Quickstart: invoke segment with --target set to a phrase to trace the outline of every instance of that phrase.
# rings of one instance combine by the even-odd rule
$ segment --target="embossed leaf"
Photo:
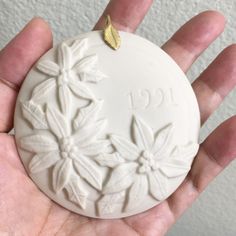
[[[157,133],[155,141],[152,148],[152,152],[157,156],[161,156],[162,155],[167,151],[168,151],[171,141],[173,130],[173,126],[171,123],[164,128],[162,129]]]
[[[42,171],[50,167],[56,163],[60,158],[59,154],[56,150],[55,152],[41,153],[35,155],[32,159],[29,164],[29,169],[31,173],[37,173]]]
[[[73,56],[74,62],[76,62],[82,58],[86,49],[87,49],[88,40],[85,38],[83,39],[75,40],[71,46],[70,48]]]
[[[66,115],[67,114],[69,114],[71,103],[70,105],[71,101],[71,97],[70,94],[71,94],[69,89],[67,85],[61,85],[58,90],[59,94],[59,101],[62,113]]]
[[[80,98],[86,99],[89,100],[95,100],[93,93],[90,90],[90,89],[85,86],[82,82],[78,81],[74,82],[70,81],[69,84],[69,86],[71,90],[74,94],[76,96]]]
[[[37,65],[37,69],[39,69],[39,70],[47,75],[54,76],[54,77],[59,75],[60,69],[58,65],[52,61],[48,60],[42,60],[44,61],[40,61]]]
[[[95,157],[94,160],[98,163],[99,163],[100,166],[103,166],[113,168],[120,164],[124,163],[126,161],[116,152],[111,154],[107,153],[101,154]]]
[[[160,169],[164,175],[170,178],[177,177],[185,174],[188,173],[191,167],[192,161],[196,154],[198,150],[199,145],[197,144],[189,144],[191,145],[183,146],[179,147],[174,150],[173,154],[169,157],[167,161],[164,162]]]
[[[104,129],[106,125],[107,121],[105,120],[100,120],[93,124],[88,126],[83,127],[85,128],[80,129],[72,135],[72,137],[74,140],[75,144],[79,145],[81,147],[86,146],[92,143],[100,134]]]
[[[107,16],[106,25],[105,29],[104,30],[104,39],[107,44],[112,48],[116,50],[120,47],[121,41],[118,31],[114,28],[111,22],[111,20],[109,16]]]
[[[48,79],[44,81],[38,85],[34,88],[32,93],[31,100],[38,101],[42,99],[47,98],[48,93],[51,92],[52,89],[56,87],[56,80],[53,78],[49,78],[51,79]]]
[[[31,101],[29,102],[22,102],[21,105],[23,115],[26,120],[29,121],[33,128],[38,129],[47,129],[48,127],[47,122],[45,116],[45,115],[39,106],[35,104]]]
[[[108,182],[104,188],[103,191],[104,194],[109,194],[119,192],[124,190],[128,188],[133,183],[137,166],[139,164],[132,162],[129,163],[121,164],[114,169]]]
[[[117,151],[118,152],[119,152],[121,156],[127,160],[136,160],[139,156],[140,152],[138,148],[132,143],[126,139],[120,136],[116,135],[111,135],[110,139],[112,143],[115,147]]]
[[[108,77],[97,69],[93,69],[93,70],[82,73],[79,73],[79,77],[81,81],[87,82],[96,83],[104,79],[108,78]]]
[[[68,124],[63,116],[54,108],[48,106],[46,110],[46,115],[48,123],[49,126],[51,130],[58,138],[67,137],[69,134],[69,129]]]
[[[80,73],[85,73],[91,71],[96,64],[98,59],[97,55],[95,54],[93,55],[92,55],[85,57],[79,61],[80,62],[76,64],[73,69],[79,74]]]
[[[97,116],[100,111],[103,104],[103,101],[95,101],[97,102],[93,102],[88,106],[84,108],[80,109],[79,110],[77,115],[73,122],[73,125],[75,129],[77,129],[86,125],[92,124],[97,118]]]
[[[102,176],[97,165],[93,162],[87,157],[84,156],[79,153],[75,156],[75,155],[73,156],[74,160],[74,166],[76,170],[82,178],[83,178],[96,189],[101,190],[102,186]]]
[[[134,117],[133,122],[133,131],[135,142],[139,148],[140,148],[143,150],[150,149],[154,141],[154,137],[152,129],[144,122],[140,119],[136,117]]]
[[[71,177],[66,186],[67,187],[65,187],[68,193],[68,197],[70,201],[78,205],[83,209],[87,208],[86,207],[86,202],[88,194],[88,193],[84,187],[80,177],[78,176],[75,176]]]
[[[141,204],[143,200],[148,193],[148,183],[146,175],[139,175],[137,176],[136,176],[135,180],[131,187],[129,191],[128,202],[125,208],[125,211],[129,211],[134,209]]]
[[[110,144],[111,143],[107,140],[99,140],[97,141],[91,143],[91,144],[84,146],[80,146],[79,148],[80,150],[84,155],[93,156],[97,155],[106,151],[106,150]]]
[[[53,174],[52,178],[53,188],[55,192],[58,192],[62,190],[68,182],[71,174],[72,168],[72,160],[67,158],[68,159],[63,159],[57,162],[58,163],[54,166],[52,176]]]
[[[156,200],[161,201],[165,199],[167,197],[168,193],[168,183],[165,176],[164,176],[158,171],[154,171],[156,172],[151,172],[148,174],[149,186],[150,190],[149,188],[151,194]]]
[[[62,43],[58,48],[58,61],[61,68],[66,69],[66,70],[71,69],[72,65],[72,55],[71,51],[69,47],[66,43]]]
[[[56,141],[55,141],[49,136],[45,134],[43,135],[32,135],[20,138],[20,147],[28,151],[36,153],[40,153],[54,151],[58,149],[58,145]]]
[[[121,191],[121,192],[110,194],[104,195],[100,200],[98,203],[98,211],[100,216],[108,215],[113,213],[117,208],[121,208],[123,204],[125,195],[125,191]]]

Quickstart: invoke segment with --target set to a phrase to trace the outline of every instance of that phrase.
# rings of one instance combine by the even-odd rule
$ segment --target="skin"
[[[17,93],[27,73],[39,57],[52,47],[52,35],[48,24],[40,18],[34,18],[0,53],[0,153],[0,233],[5,232],[19,236],[38,235],[57,235],[61,236],[65,235],[102,236],[106,235],[113,236],[125,235],[130,236],[142,235],[147,236],[163,236],[167,231],[207,186],[236,156],[236,116],[232,117],[224,122],[211,133],[202,144],[192,166],[191,170],[183,183],[166,201],[144,213],[123,219],[113,220],[98,220],[85,217],[72,213],[53,202],[40,192],[27,175],[19,158],[15,144],[14,137],[6,133],[12,128],[13,114]],[[199,14],[184,25],[162,47],[178,64],[185,73],[197,58],[224,30],[225,20],[220,13],[213,11],[209,11]],[[212,63],[195,81],[192,85],[199,103],[202,125],[220,104],[224,98],[234,87],[236,83],[236,45],[231,45],[222,51]],[[151,5],[152,0],[111,0],[105,11],[94,28],[99,29],[103,27],[104,15],[110,14],[116,27],[121,30],[132,32],[137,28]]]

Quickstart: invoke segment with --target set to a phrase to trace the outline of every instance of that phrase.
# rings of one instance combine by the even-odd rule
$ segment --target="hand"
[[[18,156],[15,144],[14,137],[6,133],[12,128],[13,113],[18,90],[27,73],[36,60],[52,46],[52,35],[48,25],[41,18],[34,18],[0,53],[0,105],[1,109],[0,120],[0,233],[7,232],[11,235],[23,236],[46,235],[81,235],[85,236],[102,235],[113,235],[117,236],[122,235],[131,236],[135,235],[156,236],[164,235],[169,228],[192,203],[215,176],[221,172],[233,159],[236,154],[236,117],[231,118],[222,124],[202,143],[189,174],[178,190],[164,202],[148,211],[138,215],[118,220],[101,220],[91,219],[72,213],[56,204],[41,193],[27,175]],[[196,59],[224,29],[225,21],[223,16],[217,12],[210,11],[199,14],[187,23],[169,40],[162,47],[178,64],[185,73]],[[224,50],[214,61],[195,81],[192,85],[199,103],[201,115],[201,122],[204,123],[209,116],[220,104],[225,96],[232,90],[236,83],[236,46],[232,45]],[[121,30],[133,32],[142,20],[153,0],[112,0],[105,11],[104,15],[110,14],[116,27]],[[103,25],[103,16],[94,28],[99,30]]]

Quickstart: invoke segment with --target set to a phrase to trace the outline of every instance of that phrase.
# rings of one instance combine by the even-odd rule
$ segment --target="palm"
[[[6,228],[1,228],[1,231],[9,232],[9,226],[14,226],[14,232],[21,232],[21,235],[43,235],[53,235],[57,233],[64,235],[70,235],[73,231],[73,235],[112,235],[113,232],[115,236],[122,235],[137,235],[136,227],[129,224],[131,221],[138,217],[131,217],[124,220],[102,220],[91,219],[72,213],[56,204],[44,195],[34,184],[28,176],[18,156],[15,143],[14,137],[3,133],[0,137],[1,148],[0,151],[0,168],[1,172],[0,189],[4,189],[4,193],[0,194],[0,202],[4,203],[0,209],[0,214],[5,217],[0,221],[3,221]],[[145,218],[152,214],[151,212],[147,214],[143,214],[144,218],[135,220],[139,226]],[[159,207],[160,214],[165,214],[165,212]],[[150,224],[153,223],[153,218],[150,218]],[[168,214],[164,217],[168,220]],[[154,228],[152,232],[156,232]],[[148,228],[143,230],[148,230]],[[151,228],[149,230],[151,233]]]
[[[0,214],[5,217],[1,220],[6,227],[0,228],[3,231],[9,232],[9,227],[14,226],[13,232],[21,232],[21,235],[52,235],[59,233],[59,235],[102,235],[132,235],[136,236],[138,232],[147,235],[157,235],[161,234],[168,229],[168,225],[173,224],[173,215],[168,206],[167,201],[148,212],[121,220],[102,220],[92,219],[75,214],[59,206],[44,195],[35,185],[27,175],[17,153],[14,137],[7,134],[0,134],[0,168],[1,172],[0,187],[3,191],[0,196],[0,202],[4,203],[0,208]]]
[[[51,31],[46,23],[38,18],[31,21],[18,36],[9,43],[0,53],[0,105],[1,109],[0,118],[0,162],[0,233],[5,232],[20,235],[74,235],[131,235],[143,235],[147,236],[156,235],[163,235],[169,228],[199,195],[212,179],[234,159],[236,152],[234,141],[236,137],[236,117],[232,117],[220,126],[202,143],[191,170],[183,183],[171,197],[159,205],[144,213],[120,220],[99,220],[87,218],[70,212],[59,206],[41,193],[27,175],[18,156],[13,136],[5,133],[12,128],[13,113],[18,89],[29,69],[41,55],[51,47],[52,41]],[[199,55],[223,30],[225,22],[223,16],[216,12],[205,12],[195,17],[182,27],[162,48],[177,62],[185,73]],[[223,51],[216,59],[192,84],[199,103],[202,124],[209,116],[219,105],[227,94],[232,90],[236,83],[235,73],[236,47],[232,45]],[[151,4],[152,0],[144,0],[140,1],[112,0],[108,6],[104,14],[110,14],[117,28],[128,31],[134,31],[144,16]],[[104,24],[102,17],[94,28],[98,29]]]

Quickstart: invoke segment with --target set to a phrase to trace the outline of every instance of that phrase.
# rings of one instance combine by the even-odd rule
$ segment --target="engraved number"
[[[128,93],[128,97],[130,109],[135,110],[141,109],[156,108],[165,105],[171,105],[176,106],[177,104],[175,100],[175,96],[174,92],[172,88],[168,89],[163,89],[160,88],[156,89],[141,89]]]

